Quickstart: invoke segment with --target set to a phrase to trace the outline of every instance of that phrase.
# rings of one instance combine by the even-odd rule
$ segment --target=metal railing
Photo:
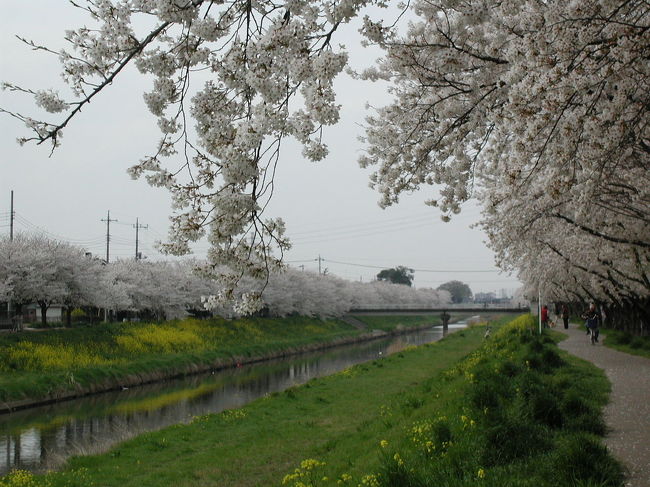
[[[515,305],[508,303],[456,303],[441,305],[439,304],[428,306],[420,304],[396,304],[358,305],[350,309],[349,313],[360,312],[396,311],[417,312],[431,312],[456,311],[491,311],[526,312],[530,310],[530,306]]]

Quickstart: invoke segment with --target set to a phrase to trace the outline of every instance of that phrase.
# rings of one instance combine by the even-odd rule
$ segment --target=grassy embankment
[[[390,331],[404,327],[409,327],[418,326],[424,323],[431,323],[440,324],[440,313],[432,315],[407,315],[403,316],[387,315],[373,315],[369,314],[361,315],[352,315],[367,324],[368,328],[377,330]],[[471,317],[473,313],[464,312],[462,313],[451,313],[451,323]]]
[[[159,324],[143,323],[115,323],[68,329],[0,334],[0,401],[8,402],[26,399],[36,399],[81,391],[135,384],[142,380],[194,371],[202,367],[226,365],[285,352],[297,351],[340,340],[351,339],[364,333],[339,320],[321,320],[317,318],[291,317],[279,319],[268,318],[229,320],[218,319],[204,320],[187,319]],[[424,316],[394,317],[389,328],[437,323],[440,317]]]
[[[548,336],[536,337],[528,331],[533,319],[525,315],[495,332],[485,341],[481,325],[452,334],[444,340],[361,365],[254,402],[245,407],[195,419],[192,423],[142,435],[103,455],[72,459],[64,471],[37,478],[24,473],[0,481],[0,487],[23,485],[36,486],[197,486],[366,486],[487,486],[492,487],[621,486],[621,467],[609,457],[599,438],[605,431],[601,411],[610,386],[602,372],[587,363],[560,352]]]
[[[602,329],[601,334],[605,336],[604,345],[619,350],[623,352],[648,358],[650,358],[650,336],[641,337],[639,336],[635,336],[629,333],[612,329]]]

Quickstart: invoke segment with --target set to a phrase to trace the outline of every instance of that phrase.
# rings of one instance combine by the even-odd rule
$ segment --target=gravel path
[[[610,401],[605,410],[605,420],[611,431],[604,439],[611,452],[627,466],[630,474],[626,486],[635,487],[650,487],[650,359],[631,355],[608,348],[599,343],[592,346],[582,325],[571,324],[568,331],[560,327],[555,329],[568,335],[568,339],[560,343],[561,348],[579,357],[590,361],[603,370],[612,384],[612,390]]]

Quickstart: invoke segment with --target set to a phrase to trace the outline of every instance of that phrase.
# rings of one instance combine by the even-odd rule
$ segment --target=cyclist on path
[[[586,320],[587,334],[592,333],[596,342],[598,342],[599,330],[598,326],[599,320],[598,312],[594,303],[591,303],[588,310],[583,313],[582,318]]]

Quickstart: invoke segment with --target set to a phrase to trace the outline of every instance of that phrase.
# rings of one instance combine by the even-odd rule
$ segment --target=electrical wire
[[[15,221],[23,226],[27,229],[59,240],[82,245],[85,244],[91,244],[99,242],[105,238],[103,236],[99,236],[94,238],[86,239],[75,239],[56,234],[44,229],[33,223],[27,219],[19,213],[16,213]]]
[[[424,269],[411,269],[415,272],[436,273],[488,273],[503,272],[497,269],[493,270],[456,270]],[[392,266],[380,266],[374,265],[358,264],[346,262],[336,261],[322,258],[323,261],[328,262],[344,265],[367,268],[378,269],[388,269]]]
[[[358,222],[330,227],[323,229],[300,231],[296,232],[290,231],[288,232],[290,236],[294,236],[348,231],[351,229],[360,229],[364,230],[368,226],[371,231],[376,226],[382,226],[391,225],[395,223],[411,223],[416,220],[420,220],[424,219],[430,221],[436,221],[436,214],[433,210],[425,213],[411,214],[403,216],[396,216],[370,222],[360,223]],[[468,217],[476,217],[481,209],[477,207],[470,207],[463,210],[457,215],[453,215],[453,221],[464,220]],[[322,227],[322,223],[312,223],[312,225],[318,225]]]

